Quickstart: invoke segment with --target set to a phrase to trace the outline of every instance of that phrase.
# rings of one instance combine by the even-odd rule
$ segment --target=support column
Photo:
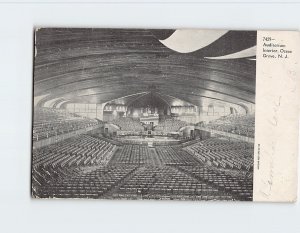
[[[102,121],[103,121],[103,111],[105,104],[97,104],[96,107],[96,118]]]

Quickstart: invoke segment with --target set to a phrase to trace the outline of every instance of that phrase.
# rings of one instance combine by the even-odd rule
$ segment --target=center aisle
[[[163,164],[158,155],[155,148],[149,148],[151,161],[154,166],[161,167],[163,166]]]

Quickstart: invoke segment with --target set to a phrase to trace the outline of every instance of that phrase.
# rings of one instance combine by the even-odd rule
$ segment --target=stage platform
[[[157,136],[151,136],[153,137],[145,136],[123,136],[119,138],[115,138],[119,141],[120,141],[124,143],[141,144],[147,145],[146,144],[150,147],[154,146],[155,145],[172,145],[180,143],[180,140],[172,138],[173,137]]]

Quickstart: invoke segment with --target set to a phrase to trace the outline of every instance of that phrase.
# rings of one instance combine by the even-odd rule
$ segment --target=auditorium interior
[[[253,163],[255,128],[255,86],[256,64],[255,56],[256,32],[248,31],[227,31],[140,29],[79,29],[49,28],[36,30],[33,88],[32,157],[31,196],[38,198],[68,198],[123,199],[252,201],[253,189]]]

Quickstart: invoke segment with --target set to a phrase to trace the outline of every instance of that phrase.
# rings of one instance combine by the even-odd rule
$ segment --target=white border
[[[1,69],[0,84],[0,103],[1,109],[0,120],[1,124],[0,133],[1,152],[0,157],[0,232],[73,232],[112,232],[116,233],[153,232],[175,233],[190,232],[219,232],[226,233],[241,232],[245,233],[260,232],[298,232],[300,226],[299,217],[300,209],[299,204],[235,203],[214,202],[216,203],[199,202],[139,201],[43,200],[30,200],[30,173],[31,97],[32,77],[33,33],[33,26],[120,27],[174,28],[255,29],[271,29],[298,30],[300,25],[300,4],[174,4],[170,5],[166,4],[71,4],[53,4],[0,4],[0,64]]]

